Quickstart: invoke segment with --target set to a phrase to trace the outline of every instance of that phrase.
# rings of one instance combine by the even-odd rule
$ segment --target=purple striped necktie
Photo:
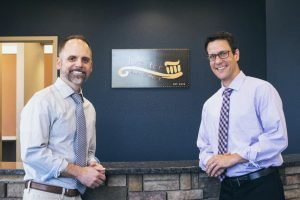
[[[218,148],[218,154],[224,154],[228,152],[228,136],[229,120],[230,102],[230,96],[233,90],[234,89],[228,88],[226,88],[223,93],[223,100],[221,109],[220,114],[219,129]],[[219,176],[219,180],[222,181],[223,181],[225,177],[225,173],[224,173]]]

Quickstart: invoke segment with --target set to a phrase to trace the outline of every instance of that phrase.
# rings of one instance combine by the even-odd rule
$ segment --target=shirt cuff
[[[53,176],[56,178],[58,178],[61,174],[64,170],[65,172],[66,167],[67,169],[68,163],[65,159],[63,159],[61,165],[59,167],[57,173]]]
[[[98,162],[96,163],[100,164],[100,162],[98,158],[96,157],[92,157],[94,158],[90,158],[88,161],[88,165],[92,162]]]
[[[257,152],[252,150],[251,152],[251,147],[247,147],[249,148],[241,149],[240,153],[237,154],[240,154],[241,157],[249,161],[249,164],[258,168],[260,167],[258,163],[256,161],[257,156]]]
[[[208,160],[214,155],[210,154],[206,154],[208,155],[202,157],[202,159],[200,159],[199,165],[202,170],[205,171],[206,171],[206,167]]]

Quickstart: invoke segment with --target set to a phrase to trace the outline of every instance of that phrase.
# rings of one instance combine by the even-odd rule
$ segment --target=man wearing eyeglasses
[[[287,131],[281,98],[276,90],[271,84],[266,81],[245,75],[240,69],[238,63],[240,56],[240,52],[235,43],[234,38],[229,32],[217,32],[207,37],[205,44],[205,50],[208,56],[209,63],[212,71],[221,82],[221,88],[211,97],[205,102],[202,112],[202,117],[198,135],[197,144],[200,151],[199,158],[199,165],[210,177],[218,177],[221,182],[221,188],[219,198],[221,200],[285,200],[284,195],[283,186],[277,168],[282,165],[283,161],[281,153],[288,145]]]

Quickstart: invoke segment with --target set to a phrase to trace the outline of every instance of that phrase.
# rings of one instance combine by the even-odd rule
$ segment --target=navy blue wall
[[[285,1],[281,0],[266,0],[267,10],[266,14],[267,18],[267,30],[266,28],[267,36],[267,79],[274,84],[280,93],[284,104],[285,112],[287,123],[289,138],[289,146],[285,153],[300,153],[300,148],[299,144],[300,138],[300,92],[299,88],[300,84],[300,52],[298,48],[300,47],[300,11],[299,13],[300,2],[295,0],[289,0]]]
[[[201,113],[203,102],[220,87],[220,83],[211,72],[203,49],[203,43],[206,35],[212,32],[220,30],[227,30],[236,35],[240,43],[241,57],[240,65],[243,71],[248,75],[266,79],[266,14],[265,1],[257,0],[250,1],[230,0],[191,0],[187,1],[165,0],[137,1],[102,1],[97,2],[85,1],[29,1],[14,2],[9,0],[6,7],[1,6],[0,19],[0,36],[43,35],[56,35],[60,38],[67,35],[77,33],[85,35],[91,42],[94,52],[94,72],[84,87],[84,94],[94,103],[97,113],[97,155],[103,161],[172,160],[186,160],[198,158],[198,150],[196,146],[196,140],[201,117]],[[190,48],[190,72],[191,84],[189,88],[149,89],[111,89],[111,50],[115,48]]]

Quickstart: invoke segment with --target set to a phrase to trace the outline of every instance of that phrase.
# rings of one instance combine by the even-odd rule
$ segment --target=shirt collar
[[[246,78],[246,76],[241,70],[239,73],[233,80],[228,87],[228,88],[232,88],[234,90],[239,90],[242,85],[242,84]],[[225,88],[222,84],[222,92]]]
[[[54,84],[56,88],[57,87],[60,93],[63,97],[63,98],[67,98],[68,97],[74,93],[75,93],[73,89],[67,84],[66,84],[59,76]],[[82,88],[80,91],[80,94],[82,94]]]

